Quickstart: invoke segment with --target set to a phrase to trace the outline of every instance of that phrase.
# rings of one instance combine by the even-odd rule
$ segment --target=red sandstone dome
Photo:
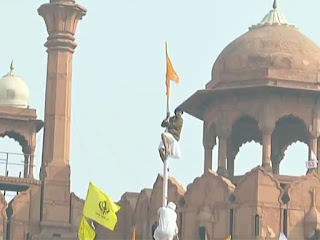
[[[277,9],[272,9],[258,25],[251,27],[249,31],[238,38],[231,43],[221,52],[214,65],[212,71],[212,79],[206,86],[207,89],[217,89],[234,88],[264,85],[276,85],[280,87],[305,88],[314,90],[318,90],[318,86],[320,79],[320,48],[312,41],[304,35],[296,28],[288,24],[283,16]]]

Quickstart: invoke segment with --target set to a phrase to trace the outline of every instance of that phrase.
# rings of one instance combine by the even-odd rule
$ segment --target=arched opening
[[[204,226],[200,226],[202,227],[199,227],[198,232],[199,230],[199,240],[207,240],[207,235],[206,230]]]
[[[247,115],[238,119],[233,125],[231,134],[228,140],[228,151],[227,158],[228,168],[228,172],[230,176],[238,175],[242,175],[249,171],[256,166],[261,164],[262,149],[261,145],[262,139],[262,135],[260,131],[258,126],[258,122],[253,118]]]
[[[229,211],[229,234],[231,237],[231,238],[233,237],[234,229],[234,210],[232,207]]]
[[[273,171],[275,174],[294,175],[300,176],[305,174],[307,169],[305,164],[308,159],[308,147],[307,145],[309,137],[309,133],[306,125],[302,120],[297,117],[293,115],[289,115],[281,118],[276,122],[275,128],[272,134],[272,149],[271,158]]]
[[[18,141],[8,136],[3,136],[5,137],[0,138],[0,175],[2,176],[6,176],[19,177],[23,176],[24,158],[23,151],[22,153],[22,148]]]
[[[299,141],[292,144],[286,149],[284,153],[284,157],[281,162],[279,174],[283,175],[300,176],[305,175],[307,170],[306,166],[306,162],[308,159],[308,146],[304,143]]]
[[[4,133],[0,134],[0,176],[16,177],[18,178],[26,176],[26,172],[28,169],[28,162],[30,150],[26,140],[22,135],[13,131],[9,131]],[[0,189],[5,198],[6,202],[9,204],[20,192],[15,189],[5,187]]]
[[[256,213],[254,220],[254,227],[255,237],[258,237],[260,234],[260,216],[257,214]]]
[[[256,142],[252,141],[243,145],[240,149],[234,161],[235,163],[235,170],[234,175],[236,176],[243,175],[250,171],[254,168],[260,165],[261,165],[262,148],[261,144],[260,144]]]

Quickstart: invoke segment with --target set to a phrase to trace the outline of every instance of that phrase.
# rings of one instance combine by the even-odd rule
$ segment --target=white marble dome
[[[22,79],[15,75],[14,70],[13,63],[11,63],[10,70],[11,71],[0,79],[0,105],[12,106],[16,107],[25,108],[28,106],[29,92],[28,86],[26,84]]]

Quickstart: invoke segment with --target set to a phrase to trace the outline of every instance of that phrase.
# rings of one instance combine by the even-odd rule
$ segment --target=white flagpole
[[[164,208],[167,204],[168,196],[168,176],[169,172],[168,163],[168,156],[167,159],[164,160],[163,179],[163,194],[162,205]],[[166,84],[168,84],[167,89],[168,90],[167,95],[167,104],[166,108],[167,112],[165,113],[169,113],[170,109],[169,108],[170,90],[170,81]],[[166,52],[167,50],[167,44],[166,46]]]
[[[164,167],[163,171],[164,169],[163,176],[163,194],[162,205],[164,208],[167,204],[168,196],[168,174],[169,170],[168,165],[168,159],[167,159],[165,160],[164,161]]]

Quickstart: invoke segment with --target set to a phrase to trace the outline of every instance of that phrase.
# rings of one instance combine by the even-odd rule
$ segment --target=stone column
[[[319,153],[318,150],[318,139],[320,135],[320,98],[317,98],[316,104],[315,105],[313,109],[313,117],[312,126],[311,130],[309,125],[309,129],[310,133],[309,144],[309,160],[311,155],[311,151],[313,151],[313,152],[317,158]],[[320,163],[318,161],[317,169],[314,170],[316,170],[319,175],[320,173],[320,169],[319,165]]]
[[[86,14],[86,9],[78,5],[72,0],[50,0],[50,4],[44,4],[38,9],[38,13],[44,18],[49,36],[48,36],[46,44],[48,56],[46,90],[44,135],[42,163],[40,177],[42,181],[41,225],[42,229],[46,228],[50,229],[58,223],[62,227],[69,227],[70,199],[70,168],[69,163],[70,141],[71,96],[72,64],[72,59],[74,51],[77,45],[74,37],[78,21]]]
[[[309,138],[308,155],[308,161],[311,160],[311,152],[313,152],[317,157],[317,137],[311,134],[311,136]],[[319,173],[319,167],[316,169],[308,169],[307,172],[308,173],[316,171]],[[318,164],[319,166],[319,163]]]
[[[34,163],[34,157],[36,145],[36,133],[33,133],[29,138],[28,142],[29,142],[30,148],[29,155],[30,153],[29,157],[28,168],[28,178],[33,178],[34,176],[33,177]]]
[[[270,129],[263,129],[262,132],[263,143],[262,158],[262,167],[264,167],[267,171],[272,172],[271,163],[270,165],[271,159],[271,138],[272,130]]]
[[[203,137],[204,155],[204,174],[208,169],[212,170],[212,152],[213,148],[216,144],[216,133],[212,124],[213,123],[204,122],[203,129]]]
[[[272,157],[272,172],[275,174],[279,174],[280,168],[280,161],[282,160],[280,156],[281,155],[276,155]]]
[[[228,176],[227,167],[226,169],[227,147],[227,136],[225,135],[220,135],[219,138],[218,159],[218,168],[217,173],[223,176]]]
[[[212,155],[213,145],[206,145],[205,147],[204,145],[204,150],[205,154],[204,152],[205,157],[204,166],[204,171],[205,173],[208,169],[211,170],[212,170]]]
[[[283,158],[283,155],[281,149],[284,146],[280,146],[279,139],[280,136],[276,135],[274,137],[273,135],[271,146],[271,156],[272,168],[272,172],[275,174],[279,174],[280,170],[280,163]]]
[[[233,177],[234,175],[234,161],[236,156],[236,152],[234,150],[230,149],[227,152],[227,167],[228,175]]]
[[[28,169],[29,165],[30,155],[28,153],[24,153],[24,171],[23,178],[27,178],[28,173]]]
[[[317,157],[317,137],[313,136],[310,136],[309,141],[309,147],[308,156],[308,160],[311,159],[311,152],[313,152]]]
[[[33,178],[34,176],[33,177],[34,163],[34,150],[33,150],[30,155],[29,160],[29,169],[28,178]]]

